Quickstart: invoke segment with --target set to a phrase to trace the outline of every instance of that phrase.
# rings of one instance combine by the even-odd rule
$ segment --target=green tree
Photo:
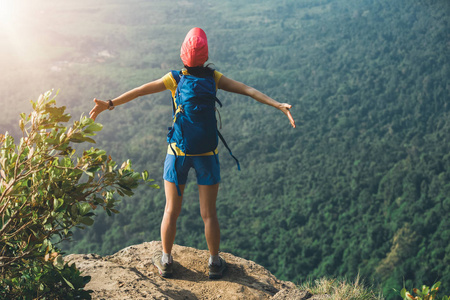
[[[82,290],[91,277],[81,275],[74,265],[70,266],[62,260],[61,251],[57,247],[58,243],[71,237],[71,228],[93,225],[94,210],[100,206],[110,215],[118,212],[115,207],[118,201],[115,196],[130,196],[141,181],[150,181],[146,170],[141,174],[133,171],[130,161],[126,161],[119,167],[104,150],[92,148],[84,151],[81,157],[75,156],[76,150],[70,145],[74,143],[95,142],[91,137],[103,127],[85,116],[68,128],[62,125],[70,120],[71,116],[65,113],[65,107],[56,107],[55,97],[51,98],[50,91],[31,104],[34,110],[30,115],[21,114],[20,126],[23,136],[17,146],[12,136],[7,133],[0,137],[0,299],[90,299],[89,291]]]

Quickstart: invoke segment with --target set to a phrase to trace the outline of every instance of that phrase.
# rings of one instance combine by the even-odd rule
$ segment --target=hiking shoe
[[[227,268],[227,265],[225,261],[222,257],[219,257],[221,265],[211,264],[209,266],[209,279],[218,279],[222,278],[223,274]]]
[[[169,278],[172,277],[173,273],[173,263],[167,263],[163,264],[162,261],[162,251],[156,251],[152,258],[152,263],[156,266],[158,270],[160,275],[165,278]]]

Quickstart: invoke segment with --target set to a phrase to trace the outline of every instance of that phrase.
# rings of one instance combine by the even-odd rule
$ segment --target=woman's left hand
[[[290,110],[292,107],[292,105],[285,103],[281,103],[279,108],[288,118],[292,127],[294,128],[296,127],[295,122],[290,111]]]

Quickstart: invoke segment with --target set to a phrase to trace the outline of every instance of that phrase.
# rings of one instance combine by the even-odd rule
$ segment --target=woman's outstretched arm
[[[265,104],[272,106],[282,111],[288,118],[292,127],[294,128],[296,127],[295,122],[291,114],[290,110],[292,105],[285,103],[281,103],[273,99],[254,88],[246,85],[240,82],[233,80],[222,75],[218,83],[218,87],[226,91],[240,94],[244,95],[249,96],[259,102]]]
[[[121,105],[137,98],[141,96],[161,92],[167,89],[166,88],[162,78],[157,80],[150,82],[139,87],[133,89],[127,92],[112,100],[114,107]],[[90,111],[89,115],[94,121],[98,115],[102,112],[108,109],[109,105],[108,101],[105,101],[94,98],[95,105],[94,108]]]

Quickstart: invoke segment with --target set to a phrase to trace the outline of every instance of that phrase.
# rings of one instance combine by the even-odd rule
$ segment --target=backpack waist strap
[[[218,154],[218,148],[217,148],[213,151],[208,152],[199,154],[185,154],[182,150],[177,147],[176,143],[171,143],[168,147],[167,154],[175,155],[180,156],[209,156]]]

